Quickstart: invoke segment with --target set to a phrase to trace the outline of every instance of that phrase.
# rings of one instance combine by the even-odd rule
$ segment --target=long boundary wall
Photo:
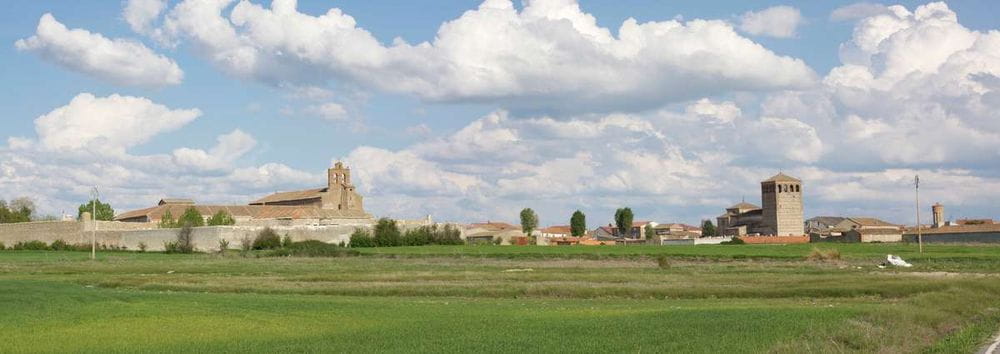
[[[131,250],[139,249],[140,243],[145,244],[148,250],[155,251],[163,250],[165,244],[176,240],[178,229],[159,229],[151,224],[112,222],[98,222],[95,233],[92,221],[52,221],[6,224],[0,224],[0,241],[8,247],[22,241],[40,241],[50,244],[58,239],[71,244],[89,244],[95,235],[98,244],[107,246],[124,247]],[[211,226],[194,228],[193,238],[196,249],[201,251],[218,250],[221,240],[229,241],[229,248],[239,248],[245,239],[252,241],[265,226]],[[329,243],[349,242],[350,234],[357,228],[366,228],[370,225],[327,225],[309,226],[298,225],[294,226],[271,226],[273,230],[283,237],[287,235],[295,241],[310,240],[318,240]]]

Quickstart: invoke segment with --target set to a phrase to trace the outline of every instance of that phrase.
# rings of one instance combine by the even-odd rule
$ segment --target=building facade
[[[274,193],[245,205],[197,205],[192,199],[179,199],[163,198],[157,206],[121,213],[114,218],[118,221],[154,223],[161,221],[165,214],[177,219],[186,210],[193,207],[205,219],[222,210],[234,218],[238,224],[247,224],[257,220],[299,220],[311,224],[363,224],[371,222],[371,215],[366,213],[363,208],[363,197],[356,190],[350,179],[350,169],[344,166],[341,162],[337,162],[333,168],[328,169],[328,185],[324,188],[320,188]]]
[[[762,207],[743,202],[726,209],[726,213],[716,218],[719,232],[726,236],[741,236],[751,234],[779,236],[800,236],[805,235],[803,215],[802,182],[798,179],[781,173],[761,182],[761,191]]]

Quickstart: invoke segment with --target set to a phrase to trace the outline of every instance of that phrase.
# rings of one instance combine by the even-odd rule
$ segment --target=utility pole
[[[915,175],[915,192],[916,214],[916,222],[919,253],[923,254],[922,236],[921,231],[920,214],[919,191],[919,175]]]
[[[94,186],[91,193],[92,199],[92,220],[93,224],[92,233],[92,250],[91,259],[94,260],[96,259],[96,231],[97,227],[96,210],[96,206],[99,194],[96,186]]]

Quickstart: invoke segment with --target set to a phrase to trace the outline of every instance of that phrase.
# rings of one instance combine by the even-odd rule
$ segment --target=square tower
[[[799,236],[804,235],[803,203],[801,189],[801,180],[780,173],[770,178],[761,182],[762,204],[762,218],[759,232],[763,234],[782,236]]]

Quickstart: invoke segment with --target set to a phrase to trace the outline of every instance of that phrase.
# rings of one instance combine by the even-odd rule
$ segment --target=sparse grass
[[[1000,247],[926,245],[927,254],[919,257],[911,245],[823,245],[818,252],[838,262],[806,261],[814,245],[566,247],[511,247],[441,246],[350,249],[295,243],[306,252],[353,252],[358,257],[241,257],[235,254],[100,253],[96,263],[82,253],[46,251],[0,251],[0,328],[10,351],[225,351],[272,352],[276,351],[555,352],[968,352],[995,331],[1000,314]],[[916,266],[903,269],[874,267],[889,253],[901,255]]]

